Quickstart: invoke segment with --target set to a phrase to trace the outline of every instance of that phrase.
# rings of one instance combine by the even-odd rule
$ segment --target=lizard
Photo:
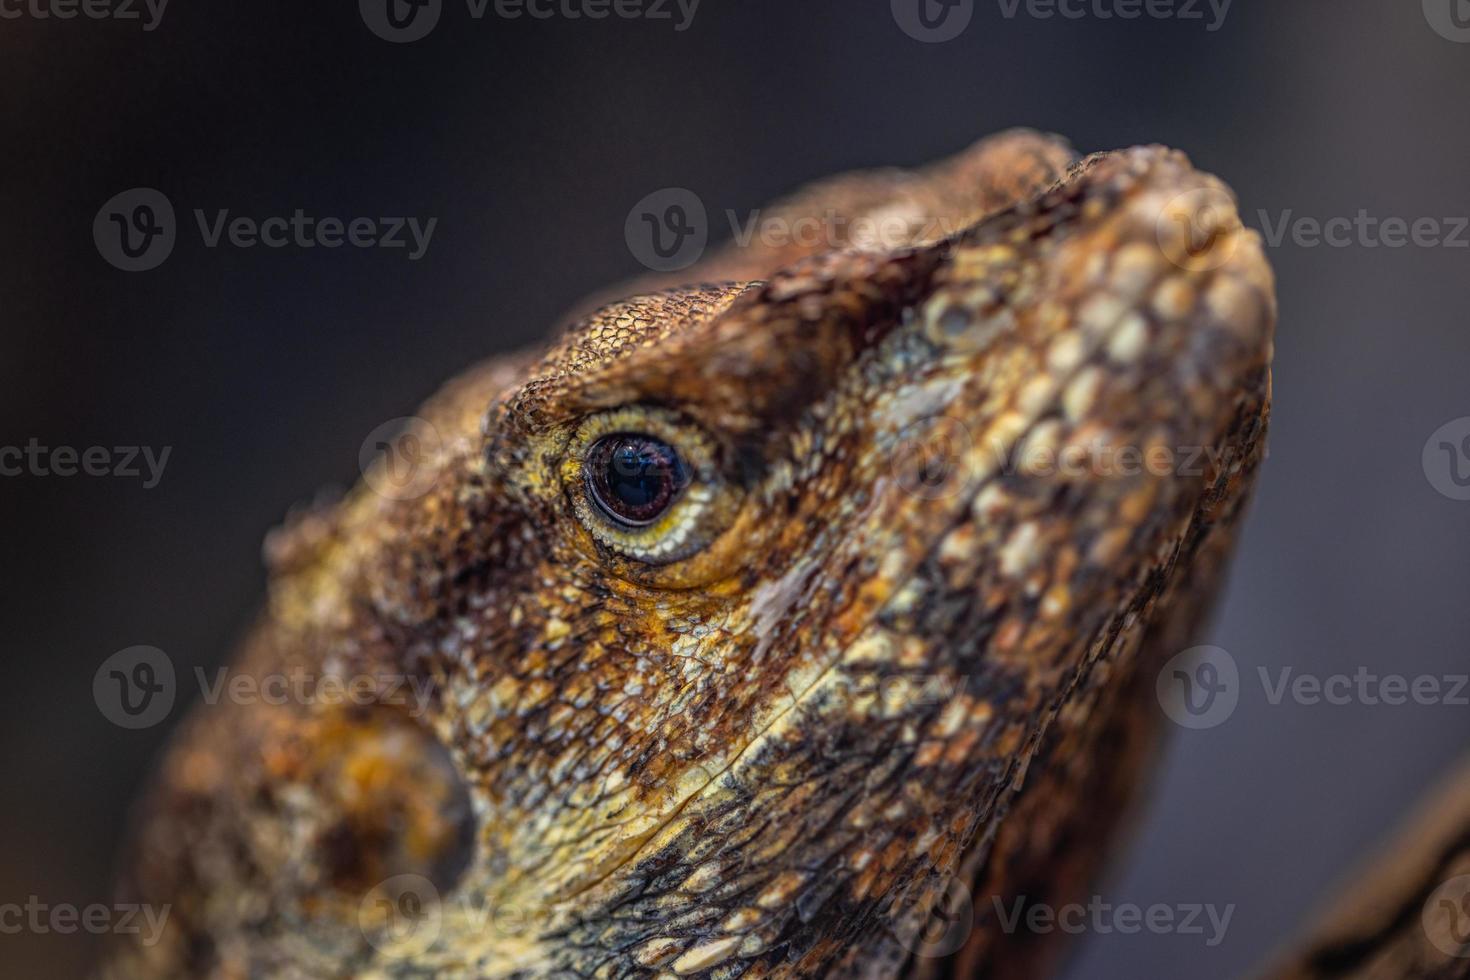
[[[1158,145],[1081,157],[1060,137],[1013,130],[922,170],[864,172],[815,184],[768,212],[783,221],[838,215],[821,241],[763,240],[723,248],[683,274],[649,277],[579,316],[546,348],[494,358],[449,383],[418,412],[440,444],[417,495],[375,493],[373,472],[341,501],[300,512],[268,540],[269,600],[234,661],[236,674],[370,680],[370,703],[221,703],[193,713],[173,742],[137,817],[119,893],[172,911],[158,943],[119,940],[98,970],[108,980],[141,977],[1047,977],[1060,963],[1056,938],[1003,929],[986,897],[1063,904],[1091,887],[1146,776],[1161,726],[1152,687],[1160,665],[1197,635],[1216,595],[1265,450],[1276,289],[1258,234],[1243,227],[1228,188]],[[432,693],[421,705],[390,696],[408,681]]]

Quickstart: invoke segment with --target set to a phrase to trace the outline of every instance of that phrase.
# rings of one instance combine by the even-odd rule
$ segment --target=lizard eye
[[[647,434],[621,433],[600,438],[589,450],[584,468],[584,477],[593,502],[611,519],[631,527],[642,527],[652,524],[669,509],[690,482],[690,473],[678,451],[662,439]]]
[[[577,517],[598,543],[626,557],[651,564],[667,564],[690,556],[711,542],[728,524],[737,504],[737,491],[723,476],[719,447],[701,428],[669,410],[648,406],[630,406],[592,416],[582,422],[572,439],[561,475]]]

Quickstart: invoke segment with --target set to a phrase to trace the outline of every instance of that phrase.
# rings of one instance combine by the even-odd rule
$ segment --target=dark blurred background
[[[0,445],[173,447],[161,480],[26,475],[0,478],[5,523],[3,763],[0,902],[102,902],[128,804],[192,692],[162,725],[131,732],[109,723],[92,699],[92,674],[112,652],[140,643],[165,649],[183,674],[222,662],[262,599],[261,539],[294,503],[356,478],[362,440],[476,358],[534,341],[577,298],[644,271],[623,238],[629,208],[660,187],[689,187],[716,213],[754,208],[808,180],[859,166],[920,164],[1014,124],[1061,132],[1086,151],[1156,141],[1181,147],[1236,188],[1248,225],[1313,216],[1447,219],[1470,214],[1470,54],[1446,0],[1238,0],[1222,20],[1202,1],[1199,18],[1043,18],[981,0],[959,38],[935,44],[909,37],[887,0],[704,0],[685,30],[674,20],[472,19],[463,0],[448,0],[431,35],[402,45],[375,37],[352,3],[170,4],[159,21],[47,17],[5,0],[0,41]],[[1439,426],[1470,414],[1470,248],[1300,245],[1271,247],[1281,296],[1272,450],[1214,638],[1237,661],[1245,684],[1237,711],[1215,729],[1176,732],[1135,842],[1099,893],[1110,901],[1235,904],[1226,940],[1211,948],[1200,935],[1091,935],[1068,976],[1232,978],[1271,951],[1457,756],[1470,734],[1470,707],[1270,704],[1255,668],[1445,675],[1468,670],[1470,504],[1437,491],[1420,452]],[[192,209],[244,215],[437,216],[431,247],[418,262],[396,249],[205,248]],[[93,218],[112,195],[139,186],[161,190],[178,210],[178,245],[161,267],[133,274],[105,263],[92,239]],[[0,976],[80,976],[96,940],[28,931],[0,936]]]

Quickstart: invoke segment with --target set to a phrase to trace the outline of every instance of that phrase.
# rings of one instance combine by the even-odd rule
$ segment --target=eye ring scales
[[[659,406],[631,405],[583,418],[573,434],[562,464],[562,476],[575,517],[597,543],[623,557],[649,565],[665,565],[691,557],[706,548],[731,526],[742,500],[738,486],[726,478],[720,444],[697,423]]]

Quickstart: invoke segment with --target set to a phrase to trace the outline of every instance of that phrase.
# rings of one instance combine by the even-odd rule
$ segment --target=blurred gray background
[[[642,271],[623,238],[629,208],[660,187],[690,187],[716,212],[752,209],[808,180],[861,166],[922,163],[1014,124],[1061,132],[1086,151],[1154,141],[1176,145],[1236,188],[1248,223],[1358,216],[1449,219],[1470,215],[1470,53],[1447,0],[1237,0],[1222,20],[1203,2],[1200,18],[1042,18],[998,0],[974,0],[972,19],[957,39],[933,44],[906,35],[888,0],[704,0],[684,31],[674,21],[470,18],[463,0],[448,0],[434,33],[412,44],[388,44],[367,29],[352,3],[170,4],[153,30],[119,19],[0,18],[0,445],[173,447],[162,481],[32,475],[0,478],[5,521],[3,751],[7,791],[0,795],[0,901],[103,902],[126,808],[184,705],[164,724],[132,733],[108,723],[92,700],[92,673],[113,652],[138,643],[159,646],[184,670],[221,663],[262,599],[261,539],[293,503],[355,478],[361,441],[474,359],[533,341],[577,298]],[[1269,252],[1279,274],[1281,306],[1271,455],[1214,637],[1239,663],[1244,688],[1235,714],[1215,729],[1177,732],[1133,844],[1099,894],[1112,902],[1235,904],[1223,943],[1195,935],[1090,935],[1068,976],[1234,978],[1269,953],[1460,753],[1470,732],[1467,707],[1270,704],[1255,669],[1442,676],[1470,670],[1470,504],[1437,492],[1420,461],[1431,432],[1470,413],[1470,248],[1300,245],[1288,238]],[[263,217],[299,208],[318,215],[437,215],[431,249],[416,263],[399,251],[204,248],[188,214],[194,207]],[[106,264],[92,243],[92,219],[106,199],[135,185],[161,189],[180,211],[180,242],[162,267],[133,275]],[[78,976],[96,940],[28,932],[0,935],[0,975]]]

